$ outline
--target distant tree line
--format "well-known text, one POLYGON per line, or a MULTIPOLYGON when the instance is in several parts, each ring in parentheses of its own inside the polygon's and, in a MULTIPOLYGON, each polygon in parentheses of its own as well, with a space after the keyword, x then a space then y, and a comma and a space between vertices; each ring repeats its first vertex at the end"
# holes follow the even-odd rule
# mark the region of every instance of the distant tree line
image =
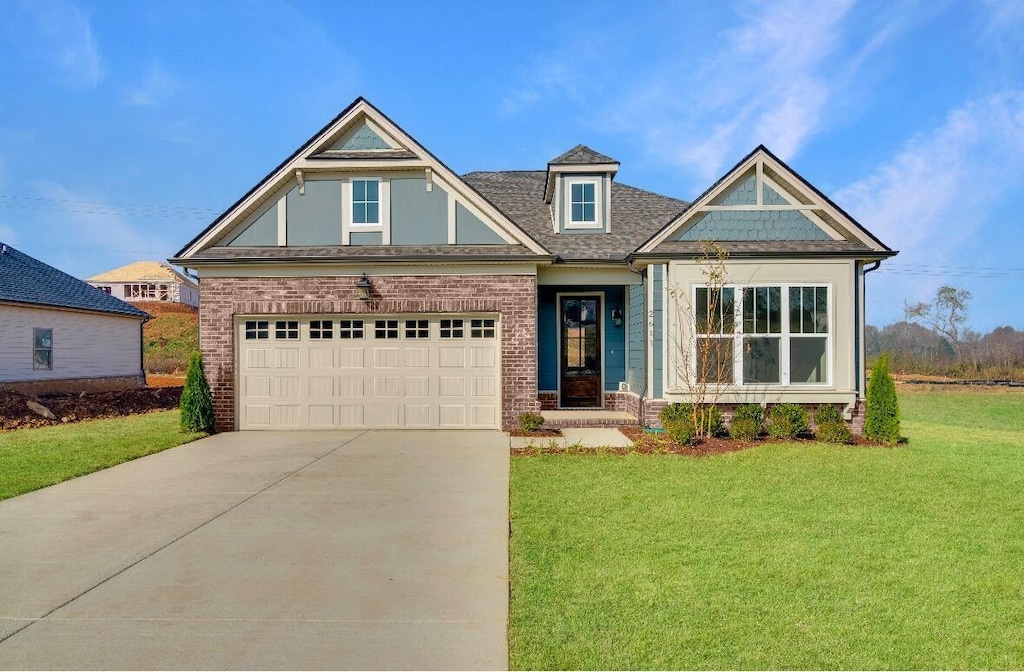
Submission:
POLYGON ((866 347, 869 366, 883 351, 888 353, 892 372, 972 378, 1024 380, 1024 332, 1009 326, 1001 326, 983 335, 967 327, 967 317, 971 293, 964 289, 943 285, 932 302, 904 305, 904 319, 880 329, 869 324, 866 328, 866 347))

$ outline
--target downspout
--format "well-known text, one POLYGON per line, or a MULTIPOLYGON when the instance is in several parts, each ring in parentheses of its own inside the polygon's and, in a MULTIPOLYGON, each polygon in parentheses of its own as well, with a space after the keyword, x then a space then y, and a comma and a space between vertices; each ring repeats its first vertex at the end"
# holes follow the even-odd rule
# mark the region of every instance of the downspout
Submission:
POLYGON ((859 300, 855 302, 855 348, 856 376, 855 387, 858 399, 844 409, 844 417, 848 419, 852 417, 863 390, 861 390, 861 370, 864 370, 866 382, 866 346, 865 355, 862 362, 861 354, 863 335, 866 331, 866 275, 880 267, 881 261, 877 259, 870 268, 865 265, 860 279, 855 277, 855 294, 859 300), (864 308, 864 324, 861 324, 862 304, 864 308), (862 293, 861 289, 861 278, 864 278, 862 293))
POLYGON ((144 366, 144 347, 145 343, 144 326, 151 318, 147 315, 140 323, 140 370, 145 388, 148 384, 148 383, 144 366))

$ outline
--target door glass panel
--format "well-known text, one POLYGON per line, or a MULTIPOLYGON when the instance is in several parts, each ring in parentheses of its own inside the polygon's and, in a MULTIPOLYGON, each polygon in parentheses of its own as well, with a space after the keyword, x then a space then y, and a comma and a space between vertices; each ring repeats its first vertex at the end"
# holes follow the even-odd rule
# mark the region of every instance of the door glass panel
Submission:
POLYGON ((601 365, 602 355, 600 337, 600 299, 596 297, 563 297, 562 302, 562 327, 561 331, 562 347, 562 405, 569 407, 592 407, 601 405, 601 365))

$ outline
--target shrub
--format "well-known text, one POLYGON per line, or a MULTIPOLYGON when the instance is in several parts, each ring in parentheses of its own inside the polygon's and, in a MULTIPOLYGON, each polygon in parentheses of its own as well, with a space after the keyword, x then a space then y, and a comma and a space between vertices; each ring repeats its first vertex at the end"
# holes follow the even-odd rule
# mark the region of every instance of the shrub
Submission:
POLYGON ((758 404, 740 404, 735 410, 733 414, 733 421, 738 420, 752 420, 759 425, 763 424, 764 416, 764 408, 758 404))
POLYGON ((900 423, 898 402, 894 383, 889 373, 888 353, 884 353, 873 365, 867 389, 867 407, 863 434, 869 439, 891 444, 900 441, 900 423))
MULTIPOLYGON (((694 427, 694 405, 687 403, 674 403, 664 407, 658 415, 667 430, 669 424, 685 421, 689 423, 695 435, 703 434, 694 427)), ((721 436, 725 434, 724 423, 721 412, 716 406, 710 405, 697 408, 696 418, 702 429, 710 429, 709 436, 721 436)))
POLYGON ((831 421, 818 423, 817 428, 816 436, 820 441, 837 444, 848 444, 853 443, 853 438, 852 433, 848 425, 841 420, 838 422, 831 421))
POLYGON ((816 425, 821 425, 831 423, 843 423, 842 414, 838 407, 827 404, 822 404, 818 406, 813 415, 814 421, 816 425))
POLYGON ((697 440, 696 431, 691 417, 689 416, 684 418, 674 419, 664 423, 665 433, 674 441, 680 444, 687 445, 693 445, 697 440))
POLYGON ((734 417, 730 425, 729 431, 732 438, 740 440, 752 440, 757 438, 761 432, 761 423, 749 417, 742 417, 738 418, 734 417))
POLYGON ((792 439, 809 431, 807 411, 800 405, 787 403, 773 406, 769 413, 768 433, 772 436, 778 438, 792 439))
POLYGON ((545 422, 543 416, 538 413, 530 412, 523 412, 518 417, 519 427, 524 431, 530 432, 538 430, 545 422))
POLYGON ((214 429, 214 414, 210 389, 204 373, 201 353, 195 350, 190 358, 185 382, 179 402, 181 427, 184 431, 212 433, 214 429))

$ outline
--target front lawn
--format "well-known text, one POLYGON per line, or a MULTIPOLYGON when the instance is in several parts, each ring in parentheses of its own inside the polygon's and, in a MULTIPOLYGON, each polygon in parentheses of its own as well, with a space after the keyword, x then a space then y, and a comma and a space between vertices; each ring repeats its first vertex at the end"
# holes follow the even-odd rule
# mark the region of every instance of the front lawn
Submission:
POLYGON ((512 459, 510 661, 514 669, 773 668, 882 669, 947 668, 1024 668, 1024 395, 1017 393, 905 391, 901 395, 909 444, 895 449, 771 443, 748 451, 700 458, 646 455, 517 457, 512 459))
POLYGON ((180 432, 179 412, 175 410, 56 426, 0 432, 0 500, 86 474, 197 439, 203 435, 180 432))

